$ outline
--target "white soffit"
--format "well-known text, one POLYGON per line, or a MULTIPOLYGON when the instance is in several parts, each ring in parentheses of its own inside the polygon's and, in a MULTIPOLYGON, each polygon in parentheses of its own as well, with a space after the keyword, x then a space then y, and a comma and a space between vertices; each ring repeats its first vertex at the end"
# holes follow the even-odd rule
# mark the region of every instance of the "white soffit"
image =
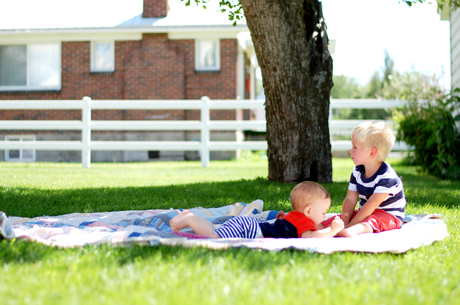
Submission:
POLYGON ((142 33, 138 32, 111 32, 83 31, 73 31, 69 29, 63 30, 48 30, 20 31, 14 32, 0 31, 0 44, 23 43, 48 42, 75 41, 107 40, 125 41, 128 40, 142 40, 142 33))
POLYGON ((25 42, 34 43, 32 42, 73 41, 106 40, 124 41, 129 40, 142 40, 142 33, 167 33, 169 39, 236 39, 241 32, 247 31, 247 27, 209 26, 170 26, 168 27, 125 27, 103 28, 71 29, 44 29, 22 30, 0 30, 0 44, 20 43, 25 42))
POLYGON ((190 29, 187 31, 174 31, 168 32, 168 38, 172 40, 183 39, 237 39, 240 32, 241 34, 241 30, 228 30, 224 31, 221 29, 214 29, 206 31, 207 32, 202 31, 198 31, 195 29, 190 29))

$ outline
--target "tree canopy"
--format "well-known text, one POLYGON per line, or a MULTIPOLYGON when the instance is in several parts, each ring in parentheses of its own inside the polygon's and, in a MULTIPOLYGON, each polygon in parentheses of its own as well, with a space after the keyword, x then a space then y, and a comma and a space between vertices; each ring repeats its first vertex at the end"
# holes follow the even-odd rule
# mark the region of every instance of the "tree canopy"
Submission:
MULTIPOLYGON (((236 25, 238 21, 244 18, 244 14, 243 9, 241 4, 241 0, 179 0, 185 3, 186 6, 190 6, 192 2, 199 6, 201 5, 206 10, 208 1, 219 1, 220 11, 223 13, 228 13, 229 20, 233 21, 233 24, 236 25)), ((455 10, 460 7, 460 0, 435 0, 437 1, 429 0, 398 0, 404 3, 410 7, 415 4, 422 3, 430 3, 428 4, 436 3, 439 8, 446 6, 450 6, 451 10, 455 10)))

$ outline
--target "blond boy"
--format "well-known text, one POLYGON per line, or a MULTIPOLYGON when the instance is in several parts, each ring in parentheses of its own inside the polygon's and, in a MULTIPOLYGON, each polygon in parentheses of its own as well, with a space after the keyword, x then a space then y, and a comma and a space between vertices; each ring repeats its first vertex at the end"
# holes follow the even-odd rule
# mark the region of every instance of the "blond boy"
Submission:
MULTIPOLYGON (((350 154, 355 166, 351 175, 348 192, 343 204, 341 218, 344 222, 345 228, 339 232, 336 236, 349 237, 364 233, 380 232, 400 228, 405 215, 406 200, 404 194, 402 181, 390 165, 384 162, 395 141, 394 133, 383 121, 374 121, 358 125, 351 131, 352 147, 350 154), (359 197, 359 209, 354 211, 359 197)), ((326 219, 318 228, 328 227, 332 220, 326 219)))
POLYGON ((228 220, 220 228, 216 229, 213 224, 206 219, 193 214, 188 209, 182 212, 173 218, 170 222, 171 229, 176 232, 186 227, 193 229, 197 234, 213 238, 261 238, 265 237, 280 238, 313 238, 332 237, 344 228, 342 220, 338 217, 332 221, 330 226, 321 230, 317 230, 317 226, 325 219, 325 214, 331 203, 330 196, 326 189, 314 182, 301 182, 291 191, 290 198, 293 211, 286 214, 283 219, 278 219, 273 223, 259 223, 257 219, 243 216, 236 217, 228 220))

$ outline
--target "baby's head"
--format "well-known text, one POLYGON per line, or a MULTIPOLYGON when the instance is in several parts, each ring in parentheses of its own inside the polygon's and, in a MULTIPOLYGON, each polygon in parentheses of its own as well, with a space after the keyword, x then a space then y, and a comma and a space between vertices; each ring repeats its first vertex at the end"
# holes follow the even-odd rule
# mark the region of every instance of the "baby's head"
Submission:
POLYGON ((382 163, 386 158, 391 150, 394 144, 395 140, 395 136, 393 131, 382 121, 372 121, 370 122, 362 123, 354 128, 351 132, 351 138, 360 142, 366 149, 375 148, 377 149, 377 160, 382 163))
POLYGON ((322 202, 326 200, 329 204, 326 209, 329 208, 330 203, 330 195, 328 191, 323 187, 315 182, 306 181, 296 185, 291 192, 290 199, 293 210, 303 213, 306 207, 313 206, 317 203, 322 202))

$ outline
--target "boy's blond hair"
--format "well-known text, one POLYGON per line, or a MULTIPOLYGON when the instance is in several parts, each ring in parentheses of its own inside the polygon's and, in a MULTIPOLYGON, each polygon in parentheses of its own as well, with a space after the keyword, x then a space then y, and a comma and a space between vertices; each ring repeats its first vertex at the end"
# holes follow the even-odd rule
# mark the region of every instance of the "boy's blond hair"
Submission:
POLYGON ((377 160, 381 162, 385 160, 392 148, 394 144, 395 140, 395 136, 393 131, 382 121, 373 121, 369 122, 363 123, 354 128, 351 132, 351 137, 361 143, 367 149, 375 147, 377 150, 377 160))
POLYGON ((318 201, 323 199, 330 198, 329 192, 323 187, 315 182, 306 181, 296 185, 292 190, 290 194, 290 199, 292 207, 295 211, 303 212, 305 207, 309 206, 318 201))

